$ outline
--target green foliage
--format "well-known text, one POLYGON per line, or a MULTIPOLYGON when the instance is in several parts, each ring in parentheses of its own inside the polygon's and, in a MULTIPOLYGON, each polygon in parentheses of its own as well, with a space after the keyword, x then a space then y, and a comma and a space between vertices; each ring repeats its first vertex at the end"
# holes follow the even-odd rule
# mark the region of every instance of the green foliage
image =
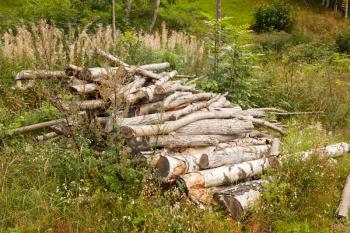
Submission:
POLYGON ((337 51, 341 53, 345 53, 349 54, 350 52, 350 30, 347 30, 338 35, 336 39, 336 43, 337 51))
POLYGON ((281 1, 274 1, 273 3, 260 6, 256 11, 254 15, 254 23, 253 27, 256 32, 260 32, 279 31, 289 31, 293 24, 293 20, 291 6, 285 2, 281 1))
POLYGON ((212 21, 208 22, 211 32, 210 37, 208 37, 207 45, 209 52, 208 63, 206 69, 208 80, 202 80, 198 85, 208 91, 221 92, 221 93, 228 92, 228 98, 234 103, 244 107, 251 106, 255 104, 251 101, 255 93, 251 91, 255 81, 253 70, 255 62, 258 60, 259 55, 253 52, 253 46, 249 45, 245 45, 242 41, 248 40, 249 36, 247 32, 247 26, 235 27, 227 23, 226 19, 219 21, 219 25, 212 21), (217 25, 220 29, 219 43, 217 40, 217 34, 216 29, 217 25))

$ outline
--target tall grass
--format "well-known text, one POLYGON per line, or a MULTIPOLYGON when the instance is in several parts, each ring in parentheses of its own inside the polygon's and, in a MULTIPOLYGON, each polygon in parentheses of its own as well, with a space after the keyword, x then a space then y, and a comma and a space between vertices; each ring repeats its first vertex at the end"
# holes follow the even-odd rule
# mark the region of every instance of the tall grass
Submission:
MULTIPOLYGON (((89 31, 87 25, 83 28, 78 29, 71 27, 66 32, 52 24, 48 24, 45 20, 42 20, 34 25, 34 23, 29 26, 23 25, 16 27, 15 31, 9 30, 1 36, 0 50, 4 57, 14 62, 25 59, 30 59, 37 68, 53 69, 56 67, 61 67, 69 63, 83 65, 94 56, 94 48, 101 48, 107 51, 115 50, 116 51, 123 51, 124 43, 126 38, 124 34, 118 31, 116 33, 114 42, 113 40, 112 30, 110 26, 103 26, 99 25, 89 31)), ((129 45, 131 47, 140 44, 150 49, 154 52, 158 52, 165 49, 172 52, 186 51, 186 60, 193 66, 203 63, 204 47, 202 42, 184 32, 171 31, 163 24, 161 30, 152 34, 144 32, 128 32, 127 36, 132 38, 129 45)), ((127 52, 119 55, 126 57, 127 52)))

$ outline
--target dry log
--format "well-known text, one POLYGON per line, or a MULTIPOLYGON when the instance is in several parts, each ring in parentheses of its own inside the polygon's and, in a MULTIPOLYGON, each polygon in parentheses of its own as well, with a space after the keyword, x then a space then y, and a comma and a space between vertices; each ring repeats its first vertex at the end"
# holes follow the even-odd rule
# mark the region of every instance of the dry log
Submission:
MULTIPOLYGON (((213 102, 214 102, 222 96, 219 95, 206 102, 197 103, 190 105, 185 108, 176 111, 160 113, 146 115, 129 118, 118 118, 118 115, 112 115, 109 119, 106 125, 106 132, 110 132, 117 126, 139 125, 159 124, 169 120, 176 120, 183 116, 187 115, 199 110, 207 107, 213 102)), ((237 107, 236 111, 241 111, 241 109, 237 107)))
POLYGON ((274 139, 273 139, 271 147, 270 154, 272 156, 276 156, 280 155, 280 139, 276 138, 274 139))
POLYGON ((251 117, 243 116, 239 116, 236 118, 243 120, 250 120, 256 125, 266 127, 278 132, 283 135, 285 134, 284 130, 281 128, 265 120, 261 119, 256 119, 251 117))
POLYGON ((149 70, 162 70, 170 67, 170 63, 166 62, 162 62, 164 63, 159 63, 151 64, 143 65, 139 67, 140 69, 149 70))
POLYGON ((236 186, 215 192, 213 195, 214 200, 219 204, 230 214, 233 219, 238 220, 242 215, 246 211, 250 208, 254 207, 254 206, 261 196, 261 186, 263 182, 261 179, 256 181, 250 181, 236 185, 236 186))
POLYGON ((104 101, 100 99, 96 99, 98 100, 89 100, 79 101, 71 103, 68 107, 65 108, 68 110, 72 109, 79 110, 89 110, 105 108, 107 105, 108 104, 104 101))
POLYGON ((177 91, 182 92, 189 92, 196 93, 203 92, 201 91, 196 89, 195 86, 195 85, 188 86, 184 86, 181 84, 182 82, 181 80, 177 80, 175 81, 170 81, 164 84, 162 88, 158 88, 155 92, 157 94, 161 94, 172 93, 177 91))
POLYGON ((31 80, 36 79, 55 78, 61 78, 65 79, 68 78, 64 71, 57 71, 39 70, 25 70, 18 73, 17 74, 15 78, 15 80, 31 80))
MULTIPOLYGON (((178 120, 174 121, 167 122, 163 124, 155 125, 133 126, 126 126, 122 127, 122 135, 126 138, 138 137, 143 136, 149 136, 167 134, 187 125, 193 122, 206 119, 225 119, 237 117, 237 110, 235 111, 220 111, 200 112, 196 112, 186 116, 178 120)), ((250 122, 249 120, 244 122, 250 122)), ((202 134, 200 133, 194 133, 197 134, 202 134)), ((217 130, 215 134, 217 134, 217 130)))
POLYGON ((167 106, 172 102, 178 98, 184 96, 193 94, 190 92, 176 92, 171 95, 165 98, 163 104, 165 106, 167 106))
POLYGON ((127 99, 131 98, 132 94, 134 93, 145 84, 146 80, 145 78, 140 77, 136 76, 134 80, 130 83, 124 86, 117 90, 116 88, 114 91, 114 92, 109 98, 112 102, 113 103, 119 98, 122 96, 123 98, 127 100, 127 99))
POLYGON ((68 64, 65 70, 65 74, 68 76, 77 76, 79 72, 80 72, 84 69, 81 67, 79 67, 72 64, 68 64))
MULTIPOLYGON (((215 202, 218 202, 218 197, 221 196, 226 195, 227 198, 231 198, 236 199, 234 198, 238 195, 239 196, 251 190, 257 191, 261 191, 261 187, 262 183, 267 182, 266 180, 251 180, 253 181, 249 181, 235 185, 225 186, 220 186, 216 187, 206 188, 193 189, 189 190, 189 194, 191 198, 192 199, 193 199, 197 202, 209 205, 215 204, 215 202), (215 197, 216 200, 214 200, 214 195, 215 197)), ((244 208, 233 208, 237 210, 241 210, 244 208)), ((230 206, 228 205, 222 205, 224 208, 230 206)), ((244 204, 243 206, 248 207, 249 205, 244 204)), ((219 204, 221 204, 220 201, 219 204)))
POLYGON ((40 123, 31 125, 18 128, 10 130, 10 133, 23 133, 37 130, 49 127, 54 125, 63 124, 63 123, 68 124, 67 120, 63 118, 62 119, 58 119, 50 121, 40 123))
POLYGON ((129 104, 133 104, 137 102, 141 99, 146 98, 148 102, 149 101, 153 100, 155 94, 155 90, 157 86, 159 87, 161 86, 170 79, 174 77, 177 73, 177 71, 172 71, 172 72, 161 75, 161 76, 154 85, 151 85, 147 87, 144 87, 140 88, 140 90, 133 94, 129 95, 127 101, 129 104))
POLYGON ((97 55, 98 55, 104 58, 108 61, 114 65, 128 67, 130 66, 119 59, 112 55, 98 48, 96 48, 96 51, 97 55))
POLYGON ((51 133, 47 133, 42 135, 37 136, 37 140, 41 142, 44 141, 50 140, 51 139, 56 138, 60 136, 61 135, 55 132, 49 132, 51 133))
POLYGON ((221 97, 217 102, 213 103, 209 106, 209 109, 222 108, 222 107, 225 108, 229 108, 231 107, 231 103, 224 97, 221 97))
POLYGON ((256 146, 241 146, 225 148, 207 153, 202 153, 191 155, 181 154, 173 156, 161 156, 157 162, 156 167, 160 175, 168 180, 172 180, 177 178, 177 177, 186 173, 197 172, 201 170, 209 169, 224 166, 230 166, 244 162, 249 161, 255 160, 269 155, 271 145, 258 145, 256 146))
MULTIPOLYGON (((149 137, 142 140, 149 148, 155 147, 180 148, 192 147, 207 146, 212 146, 217 145, 224 142, 229 142, 233 143, 237 141, 236 146, 241 145, 252 145, 256 144, 252 141, 260 141, 259 139, 245 138, 241 138, 245 135, 241 134, 227 135, 179 135, 162 135, 149 137), (247 140, 250 143, 246 143, 247 140)), ((266 141, 263 143, 266 144, 266 141)))
POLYGON ((151 113, 169 111, 167 110, 173 109, 177 107, 191 103, 202 100, 207 100, 213 97, 213 94, 209 93, 204 93, 194 94, 187 92, 180 92, 176 93, 172 96, 170 96, 171 98, 161 101, 153 103, 146 104, 141 106, 140 109, 139 115, 146 115, 151 113), (178 99, 172 100, 173 97, 178 99))
POLYGON ((332 158, 338 157, 345 154, 350 152, 350 144, 343 142, 341 143, 333 144, 322 148, 301 152, 301 155, 305 158, 307 158, 314 154, 318 153, 323 154, 332 158))
POLYGON ((185 174, 182 177, 186 185, 189 190, 195 188, 205 188, 231 184, 254 176, 261 175, 263 172, 265 170, 271 166, 276 166, 279 164, 279 160, 275 157, 268 157, 270 158, 265 158, 242 163, 231 166, 225 166, 197 172, 185 174))
POLYGON ((345 218, 347 221, 349 218, 348 214, 350 207, 350 174, 347 178, 346 183, 343 190, 341 198, 341 201, 336 211, 336 216, 340 218, 345 218))
POLYGON ((244 121, 236 119, 210 119, 206 120, 198 120, 176 130, 175 133, 178 135, 214 135, 218 134, 225 135, 239 134, 251 131, 254 127, 251 121, 244 121))
POLYGON ((97 89, 97 85, 92 83, 87 83, 89 84, 75 85, 71 85, 71 88, 77 92, 81 94, 83 94, 94 93, 97 89))

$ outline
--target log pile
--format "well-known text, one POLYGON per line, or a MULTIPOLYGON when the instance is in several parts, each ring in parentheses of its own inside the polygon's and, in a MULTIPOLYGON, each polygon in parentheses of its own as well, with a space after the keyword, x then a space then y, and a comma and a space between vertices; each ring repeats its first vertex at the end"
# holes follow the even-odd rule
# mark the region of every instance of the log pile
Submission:
POLYGON ((15 80, 18 88, 23 89, 30 87, 39 79, 66 79, 67 87, 81 99, 70 103, 60 103, 59 109, 67 113, 63 118, 11 130, 12 133, 23 133, 46 128, 53 131, 36 137, 40 142, 71 134, 69 126, 76 123, 69 113, 75 111, 92 125, 103 125, 106 134, 118 129, 133 151, 145 157, 156 169, 158 173, 167 182, 182 181, 193 201, 204 204, 218 203, 228 210, 232 217, 237 218, 259 198, 262 181, 257 178, 269 167, 278 166, 279 144, 279 136, 284 134, 285 126, 278 122, 270 122, 264 119, 269 114, 280 115, 305 114, 309 113, 291 113, 275 108, 254 108, 244 110, 228 101, 225 94, 208 93, 196 88, 192 81, 185 78, 192 76, 178 74, 177 71, 163 71, 171 68, 168 62, 138 66, 132 66, 98 48, 95 53, 109 62, 111 67, 84 68, 69 64, 65 71, 26 70, 17 74, 15 80), (28 82, 25 86, 22 81, 28 82))

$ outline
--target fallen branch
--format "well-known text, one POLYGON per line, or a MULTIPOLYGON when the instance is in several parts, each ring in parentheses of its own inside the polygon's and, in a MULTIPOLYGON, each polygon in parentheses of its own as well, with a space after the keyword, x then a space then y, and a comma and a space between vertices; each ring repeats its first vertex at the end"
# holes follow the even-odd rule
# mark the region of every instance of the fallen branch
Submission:
POLYGON ((346 183, 343 190, 342 194, 341 201, 336 211, 336 216, 340 218, 344 218, 347 220, 349 219, 348 214, 350 206, 350 174, 347 178, 346 183))

